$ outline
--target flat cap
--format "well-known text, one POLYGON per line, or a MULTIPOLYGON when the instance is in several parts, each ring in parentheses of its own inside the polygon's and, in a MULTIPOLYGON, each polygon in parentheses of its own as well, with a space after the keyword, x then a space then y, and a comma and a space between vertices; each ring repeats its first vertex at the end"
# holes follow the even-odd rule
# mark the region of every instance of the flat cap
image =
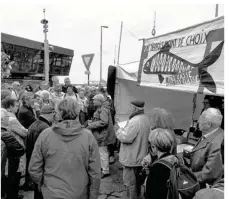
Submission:
POLYGON ((50 105, 46 105, 42 107, 41 110, 41 114, 49 114, 53 113, 55 109, 51 106, 50 105))
POLYGON ((145 102, 143 101, 133 101, 129 103, 131 103, 131 104, 139 108, 144 108, 145 102))

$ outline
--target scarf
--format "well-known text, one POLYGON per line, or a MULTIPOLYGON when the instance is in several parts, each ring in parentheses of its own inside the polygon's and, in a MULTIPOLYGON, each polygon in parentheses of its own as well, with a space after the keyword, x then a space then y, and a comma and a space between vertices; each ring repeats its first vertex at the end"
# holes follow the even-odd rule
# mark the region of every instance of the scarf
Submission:
POLYGON ((129 120, 138 115, 140 115, 144 114, 144 109, 140 110, 137 110, 134 112, 129 116, 129 120))

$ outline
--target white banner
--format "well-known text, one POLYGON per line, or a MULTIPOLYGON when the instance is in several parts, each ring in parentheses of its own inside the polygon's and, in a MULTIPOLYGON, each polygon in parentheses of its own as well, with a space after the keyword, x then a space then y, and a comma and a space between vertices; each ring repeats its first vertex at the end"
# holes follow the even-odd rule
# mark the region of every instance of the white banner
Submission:
POLYGON ((224 95, 224 16, 216 19, 184 29, 174 32, 148 39, 143 39, 143 46, 138 75, 138 81, 141 85, 169 89, 181 90, 181 91, 202 93, 216 95, 224 95))

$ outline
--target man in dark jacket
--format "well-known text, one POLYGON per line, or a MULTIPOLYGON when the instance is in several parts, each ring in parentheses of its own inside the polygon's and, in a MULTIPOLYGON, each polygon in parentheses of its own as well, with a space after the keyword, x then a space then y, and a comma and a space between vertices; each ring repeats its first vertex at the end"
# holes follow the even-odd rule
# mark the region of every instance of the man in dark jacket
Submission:
MULTIPOLYGON (((67 77, 64 79, 64 83, 65 83, 62 87, 62 92, 67 93, 67 89, 70 84, 71 86, 71 82, 69 77, 67 77)), ((74 93, 78 93, 77 89, 74 85, 73 87, 73 91, 74 93)))
POLYGON ((18 119, 21 124, 27 129, 29 128, 32 123, 36 120, 35 114, 35 110, 32 108, 34 104, 34 94, 32 93, 25 93, 23 97, 22 96, 22 101, 23 105, 22 106, 19 110, 18 115, 18 119))
MULTIPOLYGON (((104 101, 103 105, 107 107, 108 108, 109 108, 111 114, 113 125, 115 124, 115 115, 116 113, 113 101, 112 99, 108 97, 108 94, 106 89, 101 86, 98 91, 100 93, 104 96, 104 101)), ((109 160, 110 164, 114 163, 115 162, 114 155, 114 145, 116 141, 116 137, 114 135, 114 139, 111 144, 108 145, 109 156, 109 160)))
POLYGON ((107 146, 112 143, 115 138, 114 128, 113 125, 111 115, 109 108, 110 107, 106 107, 103 103, 104 99, 103 95, 99 94, 96 94, 93 99, 96 107, 98 108, 94 114, 93 121, 88 123, 88 129, 90 129, 98 143, 99 147, 101 161, 102 175, 102 179, 110 174, 109 169, 109 153, 108 148, 107 146))
MULTIPOLYGON (((28 167, 36 141, 42 131, 50 127, 53 121, 54 115, 54 109, 53 107, 48 105, 41 108, 41 114, 37 120, 29 127, 28 132, 26 146, 26 158, 27 162, 26 167, 26 181, 29 188, 29 182, 31 182, 28 172, 28 167)), ((35 185, 34 195, 34 199, 38 199, 42 197, 42 195, 38 189, 37 185, 35 185)))

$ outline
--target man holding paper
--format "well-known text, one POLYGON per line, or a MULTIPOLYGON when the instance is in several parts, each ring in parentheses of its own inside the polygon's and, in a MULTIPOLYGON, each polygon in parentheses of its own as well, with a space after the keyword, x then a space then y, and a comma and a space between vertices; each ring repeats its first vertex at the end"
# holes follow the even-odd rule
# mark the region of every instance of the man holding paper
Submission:
POLYGON ((141 194, 141 185, 139 182, 139 174, 142 169, 141 163, 143 159, 147 154, 148 150, 148 139, 150 131, 150 126, 149 121, 147 117, 144 113, 144 108, 145 102, 141 101, 133 101, 131 103, 132 109, 132 113, 129 118, 129 120, 124 128, 120 128, 116 133, 117 139, 121 142, 121 146, 119 156, 119 161, 124 165, 123 174, 123 178, 124 184, 126 188, 127 194, 128 199, 135 199, 140 198, 141 194))

